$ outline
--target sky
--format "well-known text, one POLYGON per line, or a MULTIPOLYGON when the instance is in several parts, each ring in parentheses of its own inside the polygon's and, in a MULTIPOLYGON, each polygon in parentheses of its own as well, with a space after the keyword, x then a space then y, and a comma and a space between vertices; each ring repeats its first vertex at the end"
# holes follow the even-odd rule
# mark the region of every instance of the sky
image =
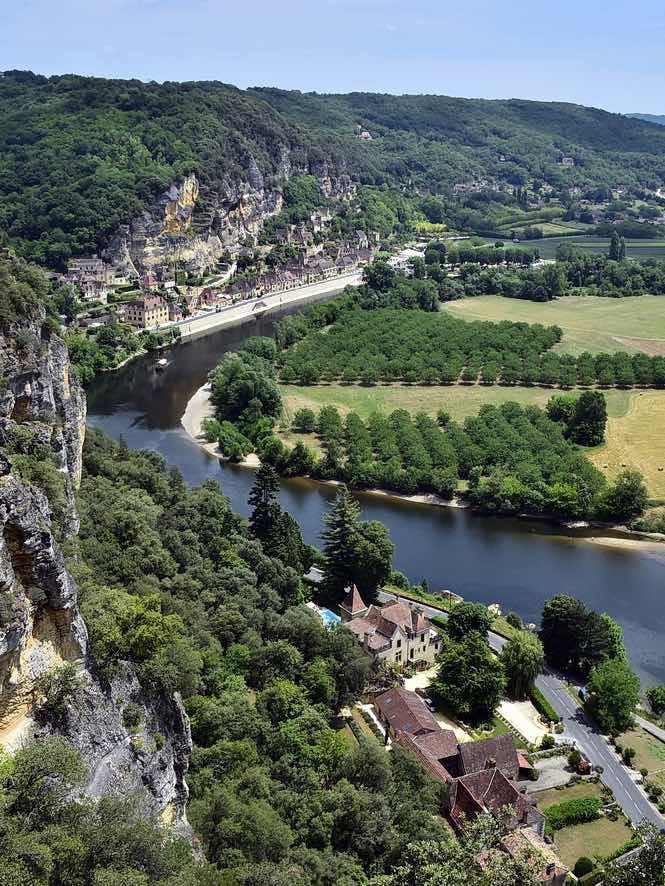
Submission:
POLYGON ((472 97, 569 101, 615 111, 665 114, 665 4, 660 0, 560 0, 548 3, 527 0, 454 0, 213 0, 0 0, 0 69, 29 69, 42 74, 69 73, 148 80, 217 80, 243 87, 261 85, 321 92, 371 91, 389 93, 431 93, 472 97))

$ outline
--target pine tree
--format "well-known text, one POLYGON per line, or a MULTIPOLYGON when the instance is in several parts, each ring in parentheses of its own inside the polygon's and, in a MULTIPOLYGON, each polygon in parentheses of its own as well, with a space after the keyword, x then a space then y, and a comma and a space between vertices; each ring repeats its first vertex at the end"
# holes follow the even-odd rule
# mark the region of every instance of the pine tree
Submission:
POLYGON ((249 522, 252 533, 262 541, 268 538, 276 519, 282 511, 277 501, 277 493, 279 489, 279 478, 277 473, 271 465, 263 462, 257 472, 254 483, 248 498, 248 503, 252 509, 249 522))
POLYGON ((626 256, 626 249, 625 240, 623 236, 621 236, 619 246, 619 261, 624 261, 626 256))
POLYGON ((323 518, 325 528, 322 534, 325 558, 324 569, 324 582, 327 589, 335 593, 341 594, 346 586, 355 581, 356 548, 359 525, 360 507, 345 486, 341 486, 331 509, 323 518))

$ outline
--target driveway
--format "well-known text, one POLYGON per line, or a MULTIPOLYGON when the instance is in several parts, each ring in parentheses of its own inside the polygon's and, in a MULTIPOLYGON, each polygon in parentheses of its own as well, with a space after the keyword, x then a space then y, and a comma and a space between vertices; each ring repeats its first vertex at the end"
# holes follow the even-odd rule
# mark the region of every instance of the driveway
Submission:
POLYGON ((566 755, 557 757, 551 757, 536 761, 536 767, 540 774, 537 781, 522 781, 519 785, 525 785, 527 793, 531 794, 568 784, 572 776, 571 772, 568 768, 566 755))
POLYGON ((546 732, 536 709, 530 701, 517 701, 503 700, 498 707, 498 712, 512 727, 530 743, 538 746, 546 732))

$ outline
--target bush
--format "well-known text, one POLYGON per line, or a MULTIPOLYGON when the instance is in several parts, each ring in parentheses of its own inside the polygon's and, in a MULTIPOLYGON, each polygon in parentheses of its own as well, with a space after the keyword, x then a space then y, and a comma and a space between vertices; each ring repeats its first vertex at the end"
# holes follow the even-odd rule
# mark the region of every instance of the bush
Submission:
POLYGON ((547 700, 543 694, 535 685, 531 690, 530 699, 540 714, 547 720, 553 723, 558 723, 561 719, 552 706, 547 700))
POLYGON ((632 762, 636 755, 635 749, 631 747, 627 747, 623 749, 622 755, 622 759, 625 765, 632 766, 632 762))
POLYGON ((580 765, 582 757, 580 752, 576 748, 569 753, 567 760, 569 765, 572 769, 577 770, 580 765))
POLYGON ((646 778, 648 775, 648 769, 645 767, 641 767, 639 771, 642 778, 646 778))
POLYGON ((130 701, 125 707, 123 711, 123 725, 130 731, 134 731, 140 726, 143 720, 143 711, 140 706, 130 701))
POLYGON ((562 802, 544 810, 549 829, 557 830, 567 826, 583 823, 595 820, 600 816, 601 800, 594 798, 580 798, 562 802))
POLYGON ((556 743, 554 738, 555 737, 549 734, 545 734, 541 740, 540 747, 543 750, 548 750, 554 748, 556 743))
POLYGON ((589 857, 583 856, 578 859, 573 868, 573 872, 578 878, 590 873, 594 870, 595 866, 594 862, 589 857))
POLYGON ((578 886, 595 886, 603 880, 604 876, 604 871, 600 870, 596 870, 581 877, 578 882, 578 886))

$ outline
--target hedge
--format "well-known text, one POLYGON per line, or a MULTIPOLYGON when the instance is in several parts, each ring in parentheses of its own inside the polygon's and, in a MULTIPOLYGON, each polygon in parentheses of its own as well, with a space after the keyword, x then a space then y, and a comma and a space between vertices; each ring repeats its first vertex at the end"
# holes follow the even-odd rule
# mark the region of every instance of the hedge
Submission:
POLYGON ((579 878, 578 882, 578 886, 595 886, 603 880, 605 876, 604 870, 596 870, 579 878))
POLYGON ((544 810, 548 825, 553 830, 557 830, 567 826, 583 823, 595 820, 599 817, 602 801, 597 798, 579 798, 556 804, 544 810))
POLYGON ((620 846, 611 853, 602 857, 603 863, 608 863, 613 861, 636 848, 640 846, 642 841, 639 835, 636 835, 622 845, 620 846))
POLYGON ((554 723, 560 722, 561 718, 547 700, 543 694, 535 685, 531 690, 530 699, 540 714, 547 720, 554 723))

